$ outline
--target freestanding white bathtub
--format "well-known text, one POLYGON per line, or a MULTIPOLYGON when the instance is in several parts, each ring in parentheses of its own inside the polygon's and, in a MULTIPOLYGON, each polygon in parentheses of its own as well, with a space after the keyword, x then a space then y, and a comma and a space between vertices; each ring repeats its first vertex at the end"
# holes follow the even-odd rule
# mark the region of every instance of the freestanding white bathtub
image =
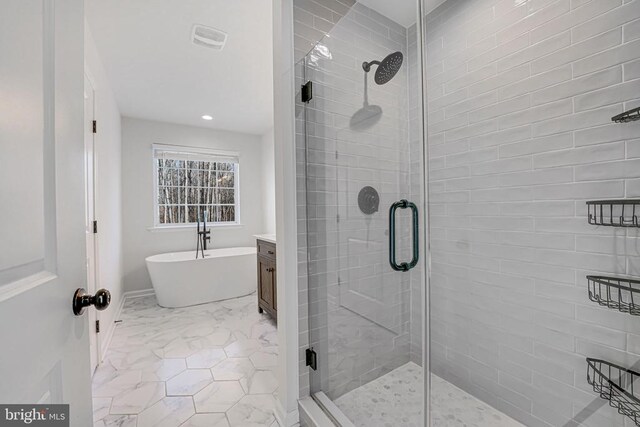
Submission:
POLYGON ((196 251, 168 253, 151 256, 146 258, 147 266, 159 305, 163 307, 176 308, 223 300, 247 295, 255 291, 257 286, 256 247, 237 247, 235 248, 214 249, 205 251, 205 258, 200 257, 196 259, 196 251))

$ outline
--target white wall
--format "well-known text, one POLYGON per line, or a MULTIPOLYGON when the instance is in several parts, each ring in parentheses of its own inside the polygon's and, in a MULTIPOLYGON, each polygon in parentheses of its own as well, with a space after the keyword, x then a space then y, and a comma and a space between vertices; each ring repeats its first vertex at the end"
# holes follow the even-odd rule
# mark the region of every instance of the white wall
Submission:
POLYGON ((152 230, 154 221, 152 144, 159 143, 233 151, 240 154, 240 198, 241 226, 212 227, 211 248, 242 246, 255 246, 255 240, 252 236, 263 232, 262 163, 261 137, 259 136, 129 118, 123 118, 123 150, 122 161, 123 203, 122 207, 123 225, 124 285, 126 291, 148 289, 152 287, 144 261, 146 257, 154 254, 179 251, 195 250, 196 244, 195 228, 163 230, 152 230))
POLYGON ((266 234, 275 234, 276 230, 275 181, 275 163, 274 130, 272 129, 262 136, 262 190, 263 212, 263 232, 266 234))
MULTIPOLYGON (((95 152, 96 156, 96 218, 99 224, 98 243, 98 287, 109 289, 113 297, 110 309, 101 313, 101 324, 111 327, 122 297, 122 229, 121 206, 121 115, 88 26, 85 24, 85 66, 95 90, 96 116, 98 123, 95 152)), ((107 328, 105 336, 110 332, 107 328)))

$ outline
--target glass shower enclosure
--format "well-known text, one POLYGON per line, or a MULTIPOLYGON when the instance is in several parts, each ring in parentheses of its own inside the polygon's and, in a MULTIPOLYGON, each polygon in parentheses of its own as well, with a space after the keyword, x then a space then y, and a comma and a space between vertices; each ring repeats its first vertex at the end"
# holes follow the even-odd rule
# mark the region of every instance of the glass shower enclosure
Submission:
MULTIPOLYGON (((425 181, 422 109, 422 83, 419 33, 416 20, 404 26, 357 2, 321 41, 298 64, 297 75, 300 88, 298 145, 305 189, 304 203, 310 343, 315 363, 310 376, 311 393, 342 425, 349 424, 343 417, 368 425, 374 420, 384 420, 391 426, 400 418, 408 425, 424 425, 423 336, 425 273, 425 181), (367 404, 376 395, 378 405, 367 404)), ((406 0, 406 5, 418 15, 418 6, 414 0, 406 0)))
POLYGON ((301 385, 341 426, 474 426, 481 427, 556 426, 621 427, 640 426, 640 232, 640 0, 396 0, 392 2, 344 0, 328 25, 313 7, 333 2, 299 2, 297 19, 323 31, 300 30, 300 38, 323 34, 297 65, 297 85, 301 88, 297 111, 300 278, 303 316, 309 325, 309 342, 301 350, 301 385))

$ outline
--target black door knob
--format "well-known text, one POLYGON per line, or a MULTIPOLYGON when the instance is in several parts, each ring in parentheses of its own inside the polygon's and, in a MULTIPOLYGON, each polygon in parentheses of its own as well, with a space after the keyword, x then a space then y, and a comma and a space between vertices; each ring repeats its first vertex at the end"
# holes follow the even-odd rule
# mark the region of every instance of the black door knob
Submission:
POLYGON ((111 299, 111 295, 109 291, 105 289, 98 290, 94 296, 88 294, 84 288, 78 288, 74 293, 72 305, 73 307, 73 312, 77 317, 84 313, 86 307, 93 305, 97 310, 101 311, 105 309, 109 306, 111 299))

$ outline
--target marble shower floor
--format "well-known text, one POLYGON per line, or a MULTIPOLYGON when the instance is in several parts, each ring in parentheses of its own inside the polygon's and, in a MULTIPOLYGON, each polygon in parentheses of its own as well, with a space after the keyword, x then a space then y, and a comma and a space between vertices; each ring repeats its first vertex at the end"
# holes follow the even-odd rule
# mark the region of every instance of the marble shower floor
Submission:
MULTIPOLYGON (((421 420, 422 392, 421 369, 417 364, 410 362, 373 381, 343 395, 334 402, 357 427, 418 427, 422 425, 421 420)), ((432 375, 432 426, 439 427, 523 427, 523 425, 437 376, 432 375)))
POLYGON ((93 378, 94 427, 116 426, 121 427, 230 427, 277 426, 273 414, 277 382, 274 372, 277 364, 277 336, 275 324, 266 314, 259 314, 255 295, 180 309, 166 309, 158 306, 154 296, 127 300, 104 362, 99 366, 93 378))

